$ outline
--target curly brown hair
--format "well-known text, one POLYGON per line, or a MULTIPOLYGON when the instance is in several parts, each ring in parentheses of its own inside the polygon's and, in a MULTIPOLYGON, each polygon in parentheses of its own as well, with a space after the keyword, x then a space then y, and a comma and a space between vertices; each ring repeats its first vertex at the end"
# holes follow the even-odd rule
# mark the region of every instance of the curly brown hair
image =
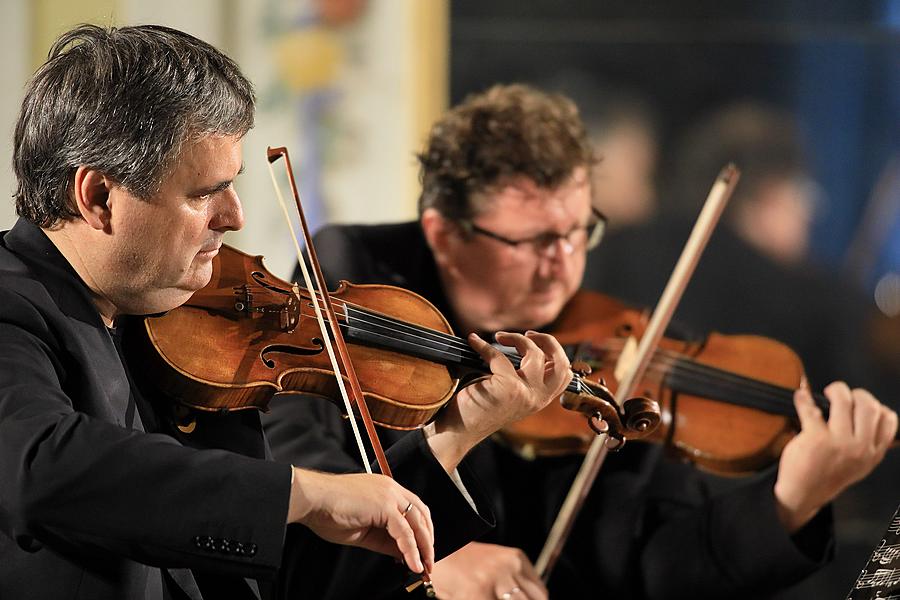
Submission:
POLYGON ((590 168, 596 161, 577 107, 571 100, 563 95, 546 93, 523 84, 495 85, 484 92, 470 96, 451 110, 433 126, 424 151, 418 155, 422 192, 419 199, 419 215, 427 208, 435 208, 446 218, 456 220, 470 219, 482 209, 485 194, 517 177, 526 177, 540 187, 552 189, 566 182, 578 167, 590 168))

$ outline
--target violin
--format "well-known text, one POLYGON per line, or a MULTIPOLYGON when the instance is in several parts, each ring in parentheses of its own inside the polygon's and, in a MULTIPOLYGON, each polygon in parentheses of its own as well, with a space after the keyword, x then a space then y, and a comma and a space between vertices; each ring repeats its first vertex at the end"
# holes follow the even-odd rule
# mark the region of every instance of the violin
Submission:
MULTIPOLYGON (((800 385, 805 371, 798 355, 783 343, 761 336, 712 333, 704 339, 684 341, 663 337, 643 378, 638 382, 634 392, 659 403, 662 411, 660 426, 642 440, 666 445, 675 455, 717 475, 739 475, 753 472, 777 462, 784 447, 800 428, 793 404, 793 393, 800 385)), ((581 290, 573 297, 557 320, 547 330, 565 346, 575 348, 573 364, 584 363, 590 380, 601 381, 614 393, 618 387, 617 365, 630 348, 634 337, 640 338, 647 324, 647 313, 599 293, 581 290)), ((498 434, 507 443, 527 455, 555 455, 585 452, 593 439, 580 431, 570 413, 552 404, 541 411, 512 424, 498 434)), ((812 394, 816 403, 827 417, 829 402, 822 394, 812 394)))
MULTIPOLYGON (((323 349, 322 335, 313 314, 312 295, 304 289, 275 277, 264 268, 261 256, 251 256, 224 244, 213 262, 211 281, 181 306, 163 315, 144 319, 145 333, 135 350, 145 367, 154 373, 157 389, 185 405, 201 411, 228 411, 255 408, 264 410, 271 396, 280 391, 319 395, 334 401, 338 394, 337 379, 323 349)), ((454 336, 446 318, 429 302, 413 292, 386 285, 354 285, 344 282, 330 295, 373 421, 389 428, 410 429, 424 425, 452 397, 463 379, 489 372, 489 368, 465 340, 454 336)), ((603 383, 588 381, 576 373, 562 396, 581 413, 572 412, 585 432, 601 431, 620 441, 648 436, 659 422, 659 408, 654 401, 638 398, 627 400, 620 406, 603 383)), ((507 355, 516 367, 520 359, 517 355, 507 355)))

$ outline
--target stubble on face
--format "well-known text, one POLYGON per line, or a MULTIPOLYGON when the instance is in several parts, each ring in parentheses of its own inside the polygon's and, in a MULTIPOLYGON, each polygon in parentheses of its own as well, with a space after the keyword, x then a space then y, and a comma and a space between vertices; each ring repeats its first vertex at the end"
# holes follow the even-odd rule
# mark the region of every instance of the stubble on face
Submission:
POLYGON ((208 136, 187 145, 171 175, 164 179, 159 191, 149 198, 142 200, 121 187, 116 190, 119 211, 114 218, 114 234, 109 267, 121 280, 114 288, 122 312, 141 314, 160 312, 172 309, 188 300, 191 294, 208 283, 212 273, 212 253, 203 251, 218 247, 225 229, 236 229, 243 225, 239 207, 233 223, 221 217, 224 210, 232 210, 237 198, 234 194, 230 184, 241 168, 240 140, 234 137, 208 136), (204 197, 202 191, 224 187, 204 197))

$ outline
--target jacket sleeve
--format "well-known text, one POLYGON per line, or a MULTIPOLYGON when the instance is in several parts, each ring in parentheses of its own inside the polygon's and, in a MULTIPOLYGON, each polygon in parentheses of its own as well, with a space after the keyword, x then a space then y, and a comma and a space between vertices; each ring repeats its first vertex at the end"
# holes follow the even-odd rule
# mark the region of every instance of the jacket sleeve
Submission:
MULTIPOLYGON (((712 496, 700 505, 668 515, 655 527, 651 522, 650 533, 639 559, 647 597, 655 600, 682 597, 689 593, 695 597, 757 598, 793 584, 822 566, 833 557, 833 525, 830 507, 824 509, 800 531, 791 536, 782 526, 776 514, 774 488, 775 472, 769 472, 744 481, 725 492, 712 496)), ((650 516, 651 521, 660 516, 650 516)))
POLYGON ((85 406, 97 408, 100 392, 85 380, 87 376, 64 346, 72 343, 70 335, 19 294, 3 290, 0 294, 0 527, 23 551, 34 552, 46 545, 56 551, 83 557, 121 555, 153 566, 186 567, 248 575, 271 573, 280 563, 290 487, 290 468, 221 451, 187 449, 168 436, 126 429, 107 419, 102 410, 84 410, 85 406))

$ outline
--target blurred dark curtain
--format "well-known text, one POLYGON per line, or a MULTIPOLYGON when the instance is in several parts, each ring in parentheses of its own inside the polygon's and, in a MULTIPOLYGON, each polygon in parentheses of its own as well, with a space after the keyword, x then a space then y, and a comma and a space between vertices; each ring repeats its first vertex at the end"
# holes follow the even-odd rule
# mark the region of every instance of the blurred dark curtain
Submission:
POLYGON ((663 152, 661 170, 665 172, 666 148, 696 118, 734 100, 758 99, 793 110, 798 115, 810 143, 814 171, 826 194, 828 207, 816 220, 812 258, 837 266, 841 262, 880 171, 900 148, 900 3, 896 0, 849 0, 829 2, 786 0, 669 2, 665 0, 627 1, 553 0, 455 0, 451 4, 451 101, 455 102, 494 83, 520 81, 543 84, 572 70, 587 73, 604 83, 635 89, 647 95, 659 108, 663 152))

